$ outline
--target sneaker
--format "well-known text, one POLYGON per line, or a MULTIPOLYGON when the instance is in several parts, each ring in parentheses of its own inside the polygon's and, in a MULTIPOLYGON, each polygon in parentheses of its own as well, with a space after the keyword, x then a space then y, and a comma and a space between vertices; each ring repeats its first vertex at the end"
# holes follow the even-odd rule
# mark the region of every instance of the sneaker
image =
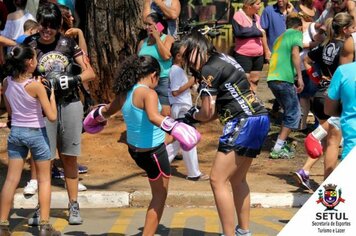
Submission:
POLYGON ((63 179, 64 177, 64 172, 59 169, 58 167, 54 166, 52 168, 52 178, 59 179, 63 179))
POLYGON ((294 178, 296 179, 298 183, 302 185, 302 186, 308 190, 312 190, 309 180, 309 175, 305 173, 306 172, 302 169, 299 169, 299 170, 293 173, 294 178))
POLYGON ((41 223, 40 228, 40 236, 61 236, 61 232, 55 230, 52 225, 47 222, 48 223, 41 223))
POLYGON ((11 236, 11 233, 9 229, 9 222, 7 221, 3 222, 1 222, 0 227, 0 235, 3 236, 11 236))
POLYGON ((35 211, 33 215, 33 216, 28 219, 28 225, 31 226, 39 226, 40 222, 40 208, 38 204, 35 209, 35 211))
POLYGON ((277 151, 272 148, 271 152, 270 153, 270 158, 273 159, 290 159, 294 158, 295 155, 294 152, 295 151, 293 147, 289 147, 286 143, 279 151, 277 151))
POLYGON ((186 179, 192 181, 206 181, 210 179, 209 175, 203 174, 203 172, 200 176, 194 177, 188 177, 187 175, 186 179))
MULTIPOLYGON (((86 191, 87 189, 87 187, 83 184, 79 182, 78 183, 78 191, 86 191)), ((66 185, 65 183, 65 187, 66 189, 66 185)))
POLYGON ((244 232, 246 231, 241 229, 240 229, 238 225, 235 227, 235 235, 238 236, 252 236, 252 235, 251 231, 244 232))
POLYGON ((68 206, 69 210, 69 220, 68 220, 70 225, 79 225, 83 223, 83 221, 80 215, 80 211, 78 202, 75 201, 68 204, 70 205, 68 206))
POLYGON ((36 179, 31 179, 24 188, 23 193, 25 195, 33 195, 37 192, 38 188, 38 184, 36 179))
POLYGON ((78 173, 81 174, 89 172, 88 171, 88 167, 80 164, 78 164, 78 173))

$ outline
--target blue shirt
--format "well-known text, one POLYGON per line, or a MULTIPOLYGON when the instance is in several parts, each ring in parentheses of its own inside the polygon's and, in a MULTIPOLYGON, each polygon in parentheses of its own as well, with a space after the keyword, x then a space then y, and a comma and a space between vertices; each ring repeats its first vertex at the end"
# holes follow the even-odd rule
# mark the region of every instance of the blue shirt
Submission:
POLYGON ((18 44, 22 44, 24 41, 28 36, 29 35, 22 34, 24 35, 20 35, 16 40, 17 45, 18 44))
MULTIPOLYGON (((148 87, 144 85, 136 84, 127 94, 126 100, 122 108, 123 117, 127 127, 127 142, 131 145, 138 148, 151 148, 156 147, 163 143, 165 139, 165 132, 158 127, 152 124, 148 118, 146 111, 136 107, 132 102, 133 94, 136 88, 141 87, 148 87)), ((158 110, 161 111, 161 106, 158 101, 158 110)))
POLYGON ((270 51, 272 51, 275 40, 286 30, 286 15, 280 12, 279 8, 277 4, 275 4, 271 6, 267 6, 263 11, 261 17, 261 26, 266 32, 267 40, 270 51))
POLYGON ((342 111, 340 119, 342 134, 344 138, 344 145, 342 154, 342 158, 345 158, 350 151, 356 146, 356 73, 355 75, 356 62, 353 63, 342 65, 338 67, 333 76, 328 90, 328 97, 333 100, 340 100, 342 104, 342 111))

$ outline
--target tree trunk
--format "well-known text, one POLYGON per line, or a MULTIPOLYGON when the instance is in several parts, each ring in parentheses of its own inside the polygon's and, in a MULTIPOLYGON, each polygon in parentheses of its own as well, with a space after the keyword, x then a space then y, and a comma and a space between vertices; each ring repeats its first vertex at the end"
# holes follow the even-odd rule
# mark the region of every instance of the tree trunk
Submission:
POLYGON ((86 39, 88 46, 88 53, 90 57, 91 64, 96 72, 97 79, 90 83, 90 89, 97 102, 108 102, 112 96, 111 86, 117 69, 120 64, 126 57, 135 53, 138 42, 137 37, 142 24, 142 11, 142 0, 85 0, 86 8, 87 15, 86 24, 86 39))

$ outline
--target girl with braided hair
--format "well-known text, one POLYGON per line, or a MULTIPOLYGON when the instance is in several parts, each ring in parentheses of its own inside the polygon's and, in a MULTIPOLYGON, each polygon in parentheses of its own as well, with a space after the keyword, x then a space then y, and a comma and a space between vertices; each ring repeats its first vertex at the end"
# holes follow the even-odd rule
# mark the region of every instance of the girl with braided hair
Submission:
POLYGON ((5 68, 12 74, 4 80, 5 100, 6 107, 8 112, 11 117, 11 131, 8 140, 8 154, 9 160, 7 177, 2 189, 1 195, 0 216, 0 235, 5 236, 10 235, 8 218, 16 188, 20 180, 23 167, 29 151, 30 151, 34 160, 37 171, 37 177, 39 181, 39 200, 41 216, 40 229, 39 235, 62 235, 49 224, 49 217, 51 193, 50 164, 51 155, 48 137, 46 131, 44 118, 41 111, 43 111, 49 121, 54 121, 57 117, 57 112, 53 89, 45 88, 41 83, 36 81, 32 75, 37 65, 37 61, 36 54, 33 48, 29 46, 20 45, 14 47, 6 63, 5 68), (49 92, 49 98, 46 92, 49 92))
MULTIPOLYGON (((156 231, 163 212, 168 190, 169 177, 171 176, 171 170, 165 143, 165 132, 170 134, 180 142, 183 149, 190 150, 196 145, 200 138, 200 134, 192 127, 183 123, 178 122, 169 117, 165 117, 160 114, 162 107, 159 101, 158 96, 154 89, 159 83, 160 66, 157 60, 150 56, 141 56, 133 55, 126 59, 122 64, 113 86, 113 90, 116 95, 115 99, 110 104, 101 106, 91 112, 84 120, 84 129, 89 133, 96 133, 102 130, 106 123, 106 119, 120 110, 122 111, 123 117, 127 127, 127 138, 128 150, 132 158, 140 168, 142 168, 147 174, 152 194, 152 198, 147 210, 145 223, 143 231, 143 235, 154 235, 156 231)), ((171 141, 168 137, 166 141, 171 141)))

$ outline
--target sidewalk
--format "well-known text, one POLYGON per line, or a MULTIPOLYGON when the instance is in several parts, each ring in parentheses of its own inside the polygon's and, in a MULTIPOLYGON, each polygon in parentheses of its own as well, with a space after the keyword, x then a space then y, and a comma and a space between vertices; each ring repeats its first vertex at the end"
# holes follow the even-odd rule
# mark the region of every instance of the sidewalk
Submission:
MULTIPOLYGON (((78 158, 78 162, 89 167, 88 173, 80 175, 81 181, 88 189, 88 191, 79 193, 79 200, 81 208, 109 207, 140 207, 147 206, 151 196, 148 181, 143 172, 130 157, 127 151, 127 146, 122 141, 124 134, 125 126, 120 115, 111 119, 104 131, 95 135, 83 134, 82 155, 78 158)), ((271 130, 261 153, 253 162, 247 177, 251 192, 252 207, 300 207, 311 194, 304 191, 297 186, 292 176, 293 172, 302 167, 307 157, 305 153, 303 142, 306 135, 296 132, 291 135, 294 140, 298 141, 296 158, 289 160, 273 160, 268 158, 269 151, 273 145, 280 127, 272 124, 271 130)), ((189 181, 185 179, 186 171, 183 161, 173 161, 172 166, 172 175, 169 186, 167 205, 188 207, 193 206, 215 206, 214 200, 209 181, 189 181)), ((218 137, 220 136, 222 129, 221 125, 217 122, 197 126, 203 137, 198 146, 198 154, 200 169, 204 174, 209 174, 216 151, 218 137)), ((38 202, 36 196, 25 199, 22 193, 23 188, 30 179, 30 172, 26 164, 14 203, 15 208, 34 208, 38 202)), ((53 180, 52 208, 66 208, 68 200, 67 194, 62 181, 53 180)), ((7 129, 0 129, 0 187, 2 187, 6 175, 7 163, 6 145, 7 129)), ((323 180, 323 163, 321 159, 313 168, 311 174, 311 184, 315 190, 323 180)), ((267 108, 271 108, 271 100, 273 96, 267 86, 266 82, 263 78, 259 84, 257 95, 264 101, 267 108)), ((4 122, 7 114, 1 114, 0 122, 4 122)))

